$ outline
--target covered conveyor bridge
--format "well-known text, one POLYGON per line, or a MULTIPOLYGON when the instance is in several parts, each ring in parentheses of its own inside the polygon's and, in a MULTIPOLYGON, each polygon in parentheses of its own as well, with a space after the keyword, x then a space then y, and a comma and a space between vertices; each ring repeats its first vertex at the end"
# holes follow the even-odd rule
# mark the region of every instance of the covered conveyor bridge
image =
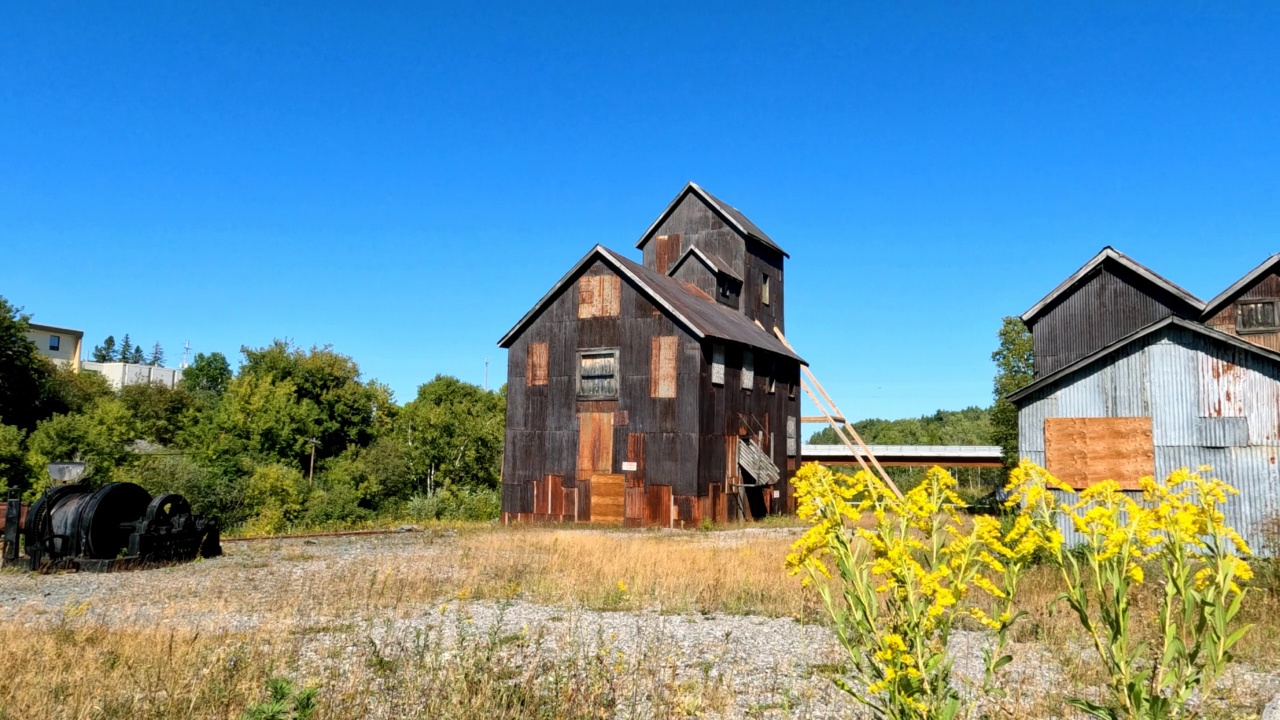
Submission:
MULTIPOLYGON (((997 468, 1002 466, 1002 449, 998 446, 891 445, 872 445, 866 446, 870 453, 883 466, 928 467, 932 466, 955 467, 997 468)), ((802 462, 818 462, 825 465, 859 465, 859 459, 855 457, 851 448, 842 444, 803 444, 801 451, 802 462)), ((867 460, 865 454, 862 459, 867 460)))

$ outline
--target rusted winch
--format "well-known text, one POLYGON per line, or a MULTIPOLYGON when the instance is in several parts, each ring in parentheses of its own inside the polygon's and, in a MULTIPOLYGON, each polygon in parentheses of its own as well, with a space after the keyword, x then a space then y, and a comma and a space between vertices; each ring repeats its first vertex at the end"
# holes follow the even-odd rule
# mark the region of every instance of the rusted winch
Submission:
POLYGON ((189 502, 179 494, 163 494, 154 498, 138 484, 117 481, 96 489, 82 483, 55 486, 27 508, 15 497, 7 502, 3 530, 3 564, 24 566, 31 570, 62 569, 105 571, 141 565, 188 561, 200 557, 213 557, 221 554, 219 527, 215 521, 192 514, 189 502))

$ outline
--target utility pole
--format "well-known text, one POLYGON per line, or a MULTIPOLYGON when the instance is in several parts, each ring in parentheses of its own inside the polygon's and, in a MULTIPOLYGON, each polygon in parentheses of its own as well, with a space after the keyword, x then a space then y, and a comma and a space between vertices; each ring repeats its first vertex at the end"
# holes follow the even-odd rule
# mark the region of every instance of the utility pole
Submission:
POLYGON ((191 347, 188 339, 184 346, 184 352, 182 361, 180 367, 182 369, 186 369, 188 366, 189 355, 191 347))
POLYGON ((315 438, 306 438, 306 442, 311 445, 310 461, 310 465, 308 477, 308 485, 309 491, 313 489, 313 482, 316 448, 319 444, 319 440, 315 438))

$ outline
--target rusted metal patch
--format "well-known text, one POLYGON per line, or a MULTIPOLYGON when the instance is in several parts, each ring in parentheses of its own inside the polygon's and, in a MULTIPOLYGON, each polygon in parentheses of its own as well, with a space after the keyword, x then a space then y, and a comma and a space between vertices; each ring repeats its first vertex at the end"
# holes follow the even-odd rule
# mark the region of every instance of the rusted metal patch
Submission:
POLYGON ((610 412, 586 412, 579 414, 579 442, 577 463, 579 479, 585 479, 597 473, 611 473, 613 469, 613 442, 614 414, 610 412))
POLYGON ((620 313, 620 297, 621 293, 620 278, 615 275, 585 275, 578 280, 578 319, 585 319, 603 317, 618 317, 620 313))
POLYGON ((549 345, 545 342, 529 343, 527 354, 526 375, 526 386, 544 386, 548 384, 548 367, 549 345))
POLYGON ((1227 360, 1202 353, 1200 359, 1201 411, 1202 417, 1241 417, 1245 416, 1244 403, 1245 369, 1227 360))

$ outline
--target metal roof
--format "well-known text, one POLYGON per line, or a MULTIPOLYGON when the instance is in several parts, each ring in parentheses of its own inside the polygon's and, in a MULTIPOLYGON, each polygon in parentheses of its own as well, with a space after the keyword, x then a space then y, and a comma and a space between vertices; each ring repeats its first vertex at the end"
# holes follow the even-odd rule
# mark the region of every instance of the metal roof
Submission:
POLYGON ((1280 260, 1280 254, 1274 254, 1266 260, 1215 297, 1206 304, 1201 314, 1202 320, 1213 316, 1224 306, 1233 300, 1235 296, 1250 286, 1263 275, 1274 268, 1280 260))
POLYGON ((695 246, 691 246, 672 267, 667 274, 672 277, 686 260, 692 257, 701 261, 714 273, 725 275, 739 282, 744 280, 728 263, 714 255, 706 252, 695 246))
POLYGON ((498 342, 499 347, 509 347, 515 339, 536 317, 578 274, 592 260, 599 259, 635 284, 640 292, 669 313, 694 336, 700 339, 709 337, 740 343, 804 362, 801 358, 772 335, 744 315, 707 297, 697 295, 685 288, 682 283, 617 254, 601 245, 596 245, 563 276, 498 342))
POLYGON ((789 258, 789 254, 778 245, 746 216, 734 207, 720 200, 691 180, 677 195, 662 213, 651 225, 636 243, 636 248, 641 248, 686 196, 691 193, 695 194, 729 225, 745 238, 753 239, 789 258))
POLYGON ((1176 316, 1168 316, 1134 332, 1062 368, 1039 379, 1007 396, 1008 401, 1016 402, 1078 370, 1141 339, 1170 326, 1176 326, 1249 352, 1270 360, 1280 362, 1280 352, 1273 351, 1245 341, 1236 336, 1221 332, 1196 322, 1183 319, 1176 316))
POLYGON ((1020 316, 1024 323, 1030 322, 1040 314, 1059 297, 1073 288, 1085 279, 1092 271, 1105 262, 1113 262, 1127 268, 1154 285, 1168 292, 1197 311, 1203 311, 1205 304, 1189 292, 1148 268, 1109 246, 1105 246, 1100 252, 1043 298, 1020 316))

